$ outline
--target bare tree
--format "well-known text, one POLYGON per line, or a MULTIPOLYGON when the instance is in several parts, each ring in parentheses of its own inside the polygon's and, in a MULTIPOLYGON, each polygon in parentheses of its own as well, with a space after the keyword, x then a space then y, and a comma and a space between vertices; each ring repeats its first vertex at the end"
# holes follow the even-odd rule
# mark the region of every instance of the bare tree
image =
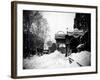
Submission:
POLYGON ((47 20, 44 18, 43 17, 41 12, 37 11, 30 11, 24 10, 23 13, 23 52, 24 56, 22 57, 26 58, 26 57, 31 55, 29 54, 35 55, 36 53, 36 49, 40 47, 41 48, 43 48, 43 46, 46 36, 47 38, 48 27, 47 20))

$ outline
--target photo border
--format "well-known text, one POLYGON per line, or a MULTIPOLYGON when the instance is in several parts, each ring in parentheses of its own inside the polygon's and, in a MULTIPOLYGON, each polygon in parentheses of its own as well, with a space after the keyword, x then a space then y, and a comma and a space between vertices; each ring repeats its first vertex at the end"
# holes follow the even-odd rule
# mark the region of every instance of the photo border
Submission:
POLYGON ((59 76, 74 75, 89 74, 93 74, 98 72, 98 66, 97 68, 98 64, 97 66, 98 61, 98 57, 97 56, 98 56, 97 52, 98 48, 97 46, 98 42, 98 34, 97 29, 98 31, 97 23, 98 25, 98 18, 97 17, 98 13, 97 15, 98 10, 97 6, 93 6, 83 5, 79 5, 69 4, 65 4, 51 3, 47 3, 37 2, 33 2, 19 1, 12 1, 11 4, 11 77, 13 78, 17 78, 15 79, 20 78, 25 78, 40 77, 46 77, 55 76, 59 76), (74 73, 70 73, 56 74, 51 74, 47 75, 49 74, 43 75, 39 75, 25 76, 17 76, 17 4, 26 4, 31 5, 29 4, 33 5, 31 4, 42 5, 47 5, 48 7, 48 5, 52 6, 67 7, 75 7, 79 8, 77 7, 82 8, 89 8, 96 9, 96 67, 96 71, 90 72, 86 72, 74 73))

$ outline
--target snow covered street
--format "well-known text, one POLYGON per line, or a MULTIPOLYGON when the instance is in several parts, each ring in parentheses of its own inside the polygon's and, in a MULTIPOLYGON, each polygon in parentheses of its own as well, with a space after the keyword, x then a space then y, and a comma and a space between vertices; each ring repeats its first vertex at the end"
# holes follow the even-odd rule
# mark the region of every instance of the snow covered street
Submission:
POLYGON ((27 69, 46 69, 46 68, 50 69, 53 68, 51 69, 55 68, 53 69, 58 68, 67 68, 76 67, 80 67, 79 63, 80 64, 83 66, 89 66, 91 58, 90 57, 90 52, 84 51, 83 51, 79 53, 72 53, 69 57, 65 57, 65 54, 63 54, 56 50, 54 53, 46 54, 42 55, 44 56, 39 56, 35 55, 32 57, 24 59, 23 64, 24 68, 27 69), (71 63, 70 61, 69 58, 70 59, 72 59, 71 63))

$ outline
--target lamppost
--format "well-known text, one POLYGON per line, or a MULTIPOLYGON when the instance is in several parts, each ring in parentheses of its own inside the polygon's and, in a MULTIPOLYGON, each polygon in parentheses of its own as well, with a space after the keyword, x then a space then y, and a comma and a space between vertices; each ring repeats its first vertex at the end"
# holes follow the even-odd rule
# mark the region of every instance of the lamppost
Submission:
POLYGON ((70 40, 74 37, 70 36, 69 37, 68 28, 65 29, 67 29, 66 33, 67 32, 65 36, 65 40, 66 48, 66 54, 65 55, 66 57, 70 55, 71 52, 70 47, 70 40))
POLYGON ((66 29, 67 34, 68 36, 68 26, 66 29))

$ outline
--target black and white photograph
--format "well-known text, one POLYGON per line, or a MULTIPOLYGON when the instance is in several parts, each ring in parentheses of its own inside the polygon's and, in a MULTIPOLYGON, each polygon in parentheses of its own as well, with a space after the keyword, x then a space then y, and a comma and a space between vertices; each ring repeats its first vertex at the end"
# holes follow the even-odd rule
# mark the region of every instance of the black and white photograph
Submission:
POLYGON ((14 1, 16 2, 12 2, 12 34, 12 54, 11 58, 12 73, 12 77, 17 78, 35 77, 54 76, 67 75, 82 74, 86 74, 97 73, 97 7, 95 6, 73 5, 65 4, 39 3, 33 2, 20 2, 14 1))
POLYGON ((61 12, 53 12, 37 11, 27 10, 23 10, 23 69, 42 69, 63 68, 80 67, 91 66, 91 14, 87 13, 79 13, 61 12))

